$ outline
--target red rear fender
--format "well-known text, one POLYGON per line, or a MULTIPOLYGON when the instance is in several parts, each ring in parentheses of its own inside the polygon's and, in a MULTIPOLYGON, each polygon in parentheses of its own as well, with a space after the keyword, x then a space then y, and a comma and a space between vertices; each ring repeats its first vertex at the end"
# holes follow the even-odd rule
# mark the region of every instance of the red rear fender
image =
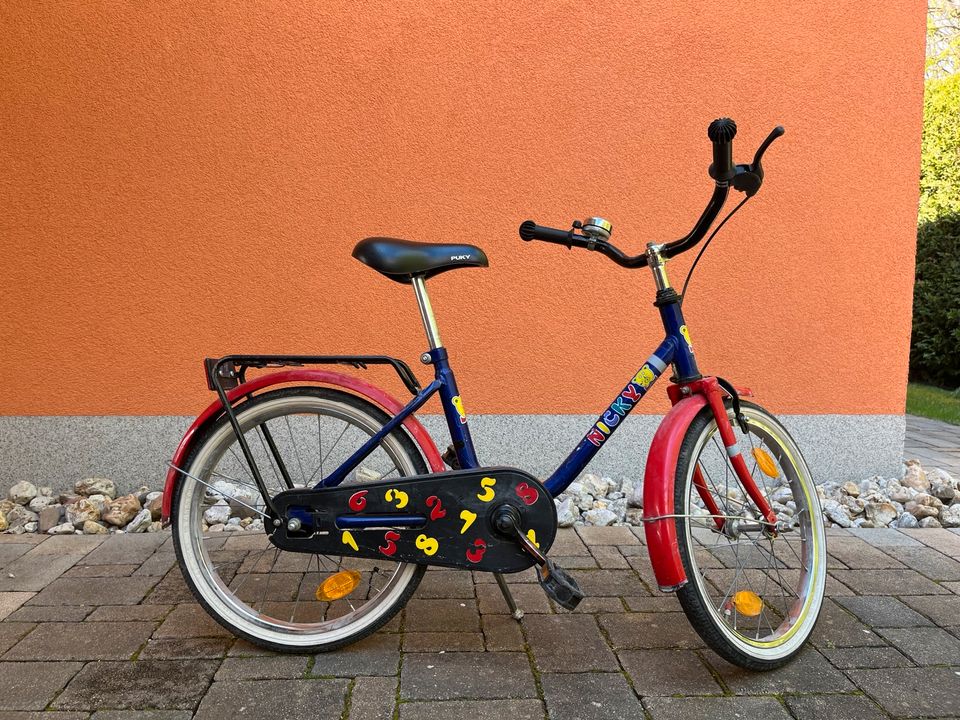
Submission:
MULTIPOLYGON (((302 382, 316 383, 340 388, 371 401, 393 416, 397 414, 405 407, 399 401, 375 386, 353 376, 321 369, 297 369, 277 372, 262 376, 238 386, 227 393, 229 401, 234 402, 248 394, 275 385, 302 382)), ((222 415, 222 405, 217 399, 191 425, 179 443, 172 460, 173 466, 182 467, 206 428, 222 415)), ((445 470, 444 463, 430 435, 414 416, 410 416, 402 423, 425 456, 431 471, 438 472, 445 470)), ((169 523, 174 492, 181 476, 179 472, 170 467, 167 474, 162 503, 162 520, 165 525, 169 523)))

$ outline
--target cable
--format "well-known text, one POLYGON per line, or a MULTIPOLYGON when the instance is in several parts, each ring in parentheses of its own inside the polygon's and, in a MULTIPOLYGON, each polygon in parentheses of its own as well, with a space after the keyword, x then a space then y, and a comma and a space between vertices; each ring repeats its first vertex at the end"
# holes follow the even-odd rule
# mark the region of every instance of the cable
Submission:
POLYGON ((700 259, 709 245, 713 238, 730 218, 749 200, 751 196, 745 196, 716 227, 702 246, 689 270, 683 285, 680 300, 681 308, 686 296, 687 287, 693 273, 700 259))

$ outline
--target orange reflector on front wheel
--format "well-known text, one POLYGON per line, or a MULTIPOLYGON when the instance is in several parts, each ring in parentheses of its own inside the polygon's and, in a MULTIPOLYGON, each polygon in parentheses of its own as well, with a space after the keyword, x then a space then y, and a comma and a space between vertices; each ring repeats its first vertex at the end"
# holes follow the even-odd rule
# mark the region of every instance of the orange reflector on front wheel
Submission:
POLYGON ((316 594, 317 599, 323 601, 333 601, 347 596, 359 585, 361 578, 358 572, 351 570, 345 570, 336 573, 327 578, 317 589, 316 594))
POLYGON ((751 591, 747 590, 743 590, 738 592, 734 595, 733 602, 734 606, 739 614, 749 617, 753 617, 760 614, 763 606, 763 602, 759 596, 751 591))
POLYGON ((771 456, 767 452, 761 448, 753 448, 752 453, 758 466, 764 474, 772 478, 778 477, 779 472, 775 463, 771 456))

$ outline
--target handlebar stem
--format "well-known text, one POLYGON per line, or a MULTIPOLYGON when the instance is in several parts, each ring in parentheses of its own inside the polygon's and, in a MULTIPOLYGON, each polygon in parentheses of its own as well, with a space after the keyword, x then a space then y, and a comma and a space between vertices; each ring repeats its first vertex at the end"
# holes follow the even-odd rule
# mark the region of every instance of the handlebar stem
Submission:
POLYGON ((658 292, 665 290, 670 287, 665 268, 666 261, 662 254, 663 245, 648 244, 647 254, 647 263, 653 274, 658 292))

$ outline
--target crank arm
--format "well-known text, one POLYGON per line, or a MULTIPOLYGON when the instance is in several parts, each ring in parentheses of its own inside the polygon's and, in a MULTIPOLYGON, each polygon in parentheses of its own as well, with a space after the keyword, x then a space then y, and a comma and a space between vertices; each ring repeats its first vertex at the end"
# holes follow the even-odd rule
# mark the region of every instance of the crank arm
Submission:
POLYGON ((568 610, 574 610, 585 596, 575 580, 564 570, 546 557, 532 540, 523 533, 519 523, 520 518, 515 506, 503 505, 495 511, 492 517, 493 525, 497 530, 517 542, 521 547, 536 563, 538 581, 545 593, 562 607, 568 610))
POLYGON ((501 505, 496 511, 492 518, 494 527, 500 532, 514 540, 522 547, 523 551, 532 557, 536 564, 542 567, 546 565, 548 561, 546 557, 533 542, 530 538, 525 535, 520 526, 520 516, 517 508, 511 505, 501 505))

